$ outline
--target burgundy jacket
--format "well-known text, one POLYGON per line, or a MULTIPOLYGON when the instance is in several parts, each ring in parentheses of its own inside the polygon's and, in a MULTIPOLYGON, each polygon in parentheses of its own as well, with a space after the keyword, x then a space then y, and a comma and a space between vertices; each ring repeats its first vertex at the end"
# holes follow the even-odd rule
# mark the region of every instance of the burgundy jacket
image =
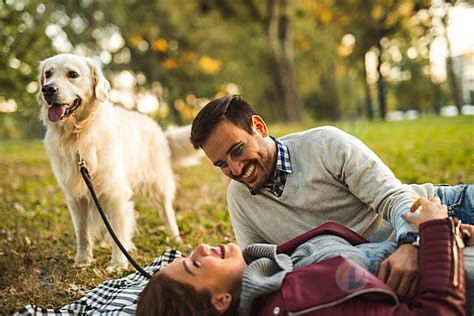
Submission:
MULTIPOLYGON (((430 315, 465 315, 466 298, 462 249, 461 233, 456 225, 449 219, 429 221, 420 225, 419 273, 419 282, 416 296, 409 303, 400 303, 394 291, 376 277, 350 261, 340 256, 318 262, 287 274, 279 291, 258 298, 253 304, 252 315, 303 315, 307 316, 324 315, 338 316, 359 315, 430 315)), ((367 242, 363 237, 343 226, 335 223, 326 223, 279 246, 277 252, 290 254, 299 245, 313 237, 323 234, 333 234, 344 238, 354 245, 367 242)))

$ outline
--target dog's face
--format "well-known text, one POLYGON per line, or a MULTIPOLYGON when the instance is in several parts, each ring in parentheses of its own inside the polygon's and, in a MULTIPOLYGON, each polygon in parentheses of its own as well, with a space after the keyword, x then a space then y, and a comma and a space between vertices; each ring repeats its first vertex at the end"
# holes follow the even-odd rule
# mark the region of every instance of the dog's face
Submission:
POLYGON ((110 87, 109 83, 104 77, 98 63, 89 58, 70 54, 61 54, 44 60, 40 65, 40 85, 41 89, 38 98, 43 105, 42 115, 45 122, 49 121, 55 123, 62 120, 65 121, 76 113, 87 112, 87 107, 94 106, 97 102, 96 101, 103 102, 107 100, 110 87))

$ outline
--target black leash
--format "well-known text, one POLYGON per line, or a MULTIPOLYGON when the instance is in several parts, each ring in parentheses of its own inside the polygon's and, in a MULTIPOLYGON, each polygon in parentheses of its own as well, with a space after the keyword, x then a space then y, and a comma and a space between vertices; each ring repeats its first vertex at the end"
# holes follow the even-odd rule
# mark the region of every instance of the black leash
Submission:
POLYGON ((117 245, 126 257, 130 263, 134 266, 136 270, 142 274, 145 277, 149 279, 151 278, 151 275, 141 268, 134 260, 123 246, 118 238, 115 234, 101 206, 92 184, 91 178, 85 162, 79 155, 79 165, 81 174, 90 192, 98 210, 110 234, 117 245))

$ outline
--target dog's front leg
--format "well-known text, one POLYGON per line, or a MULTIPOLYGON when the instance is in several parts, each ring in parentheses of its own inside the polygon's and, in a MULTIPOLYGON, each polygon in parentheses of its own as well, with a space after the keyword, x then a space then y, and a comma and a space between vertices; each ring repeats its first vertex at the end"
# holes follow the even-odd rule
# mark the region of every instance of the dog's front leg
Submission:
MULTIPOLYGON (((129 200, 126 193, 130 190, 124 190, 122 195, 121 193, 107 199, 106 208, 107 216, 114 231, 120 241, 126 250, 129 251, 134 249, 134 245, 132 241, 132 237, 135 230, 135 223, 134 206, 133 202, 129 200)), ((110 273, 117 268, 125 268, 128 266, 128 262, 125 256, 117 245, 113 241, 112 246, 112 256, 111 263, 107 269, 110 273)))
POLYGON ((72 218, 75 231, 76 238, 76 242, 77 250, 75 260, 75 265, 81 266, 88 265, 92 262, 93 258, 92 251, 93 243, 88 220, 89 214, 88 205, 87 200, 83 198, 77 199, 69 197, 68 196, 67 201, 68 207, 72 218))

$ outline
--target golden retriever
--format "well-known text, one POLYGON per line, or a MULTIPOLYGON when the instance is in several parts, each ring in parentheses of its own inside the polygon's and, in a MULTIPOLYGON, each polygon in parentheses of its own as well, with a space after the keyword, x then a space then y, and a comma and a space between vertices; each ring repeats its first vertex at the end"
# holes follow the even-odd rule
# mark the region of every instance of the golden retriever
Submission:
MULTIPOLYGON (((148 197, 161 211, 161 215, 172 236, 179 239, 179 232, 172 205, 175 193, 175 183, 170 160, 177 161, 195 152, 189 140, 190 126, 169 130, 166 134, 150 117, 107 103, 110 86, 103 74, 99 64, 90 58, 69 54, 61 54, 44 60, 40 65, 40 91, 38 98, 42 106, 40 116, 47 129, 44 141, 54 174, 60 186, 64 192, 75 230, 77 249, 75 265, 89 265, 93 258, 92 251, 94 238, 103 226, 89 192, 81 176, 78 166, 79 156, 84 159, 89 169, 96 192, 115 232, 127 250, 133 249, 132 237, 135 230, 134 204, 131 199, 136 190, 144 192, 148 197)), ((113 243, 111 264, 108 269, 127 266, 127 260, 118 247, 113 243)))

